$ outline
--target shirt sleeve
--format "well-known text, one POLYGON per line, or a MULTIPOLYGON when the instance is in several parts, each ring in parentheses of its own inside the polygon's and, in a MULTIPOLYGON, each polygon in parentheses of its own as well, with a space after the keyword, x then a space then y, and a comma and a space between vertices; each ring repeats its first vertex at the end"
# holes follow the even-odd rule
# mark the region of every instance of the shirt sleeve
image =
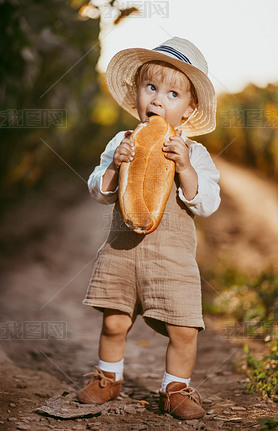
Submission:
POLYGON ((125 131, 122 131, 117 134, 107 145, 104 151, 101 155, 100 160, 100 164, 97 166, 89 177, 88 182, 88 186, 90 193, 97 202, 104 204, 113 204, 117 200, 118 196, 118 185, 114 191, 106 191, 106 192, 102 190, 102 184, 103 176, 111 162, 112 162, 115 150, 118 146, 124 137, 125 131))
POLYGON ((198 190, 196 195, 192 200, 188 200, 184 197, 181 186, 178 191, 179 197, 191 211, 194 215, 206 217, 214 213, 218 208, 221 202, 220 193, 220 189, 218 182, 220 178, 220 174, 213 162, 210 155, 204 146, 194 141, 190 148, 190 161, 198 176, 198 190))

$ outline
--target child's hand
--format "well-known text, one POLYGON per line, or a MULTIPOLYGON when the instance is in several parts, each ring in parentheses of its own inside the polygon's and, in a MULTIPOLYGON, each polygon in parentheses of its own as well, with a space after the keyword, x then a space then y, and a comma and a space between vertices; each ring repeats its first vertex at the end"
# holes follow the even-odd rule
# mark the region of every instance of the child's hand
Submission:
POLYGON ((125 137, 121 142, 114 152, 113 161, 117 169, 120 167, 122 162, 131 162, 133 159, 134 154, 135 156, 134 146, 133 144, 128 137, 125 137))
MULTIPOLYGON (((189 145, 185 142, 181 136, 170 136, 168 141, 165 142, 163 146, 163 150, 165 153, 165 157, 169 159, 174 161, 176 165, 176 173, 180 173, 185 170, 190 166, 189 151, 189 145)), ((188 139, 186 140, 189 142, 191 141, 188 139)))

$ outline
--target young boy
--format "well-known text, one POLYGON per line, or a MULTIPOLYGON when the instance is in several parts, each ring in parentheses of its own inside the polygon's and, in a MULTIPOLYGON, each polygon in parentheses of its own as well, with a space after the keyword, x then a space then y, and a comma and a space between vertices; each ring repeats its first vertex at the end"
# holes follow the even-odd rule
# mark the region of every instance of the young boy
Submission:
POLYGON ((164 143, 163 150, 166 158, 173 160, 176 166, 175 180, 160 224, 155 231, 148 235, 140 235, 130 230, 124 225, 117 198, 118 182, 118 170, 122 162, 132 162, 135 152, 126 132, 120 132, 110 141, 101 157, 100 165, 95 168, 88 181, 90 192, 98 202, 106 204, 115 203, 110 232, 107 239, 98 252, 96 264, 84 303, 103 311, 103 323, 99 345, 99 363, 86 386, 78 394, 79 401, 87 403, 101 403, 117 397, 121 390, 126 337, 138 314, 142 314, 147 324, 170 339, 166 353, 166 368, 160 392, 159 408, 181 419, 199 418, 205 414, 197 391, 189 385, 195 361, 198 331, 204 329, 201 306, 201 286, 199 272, 195 258, 196 239, 194 215, 208 216, 219 208, 220 201, 218 181, 219 173, 215 167, 207 150, 200 144, 187 138, 212 131, 215 127, 216 95, 213 86, 207 75, 207 63, 200 51, 190 41, 174 37, 153 50, 141 49, 127 49, 116 54, 109 63, 106 75, 108 88, 118 103, 141 122, 146 122, 151 115, 160 115, 176 129, 177 134, 164 143))

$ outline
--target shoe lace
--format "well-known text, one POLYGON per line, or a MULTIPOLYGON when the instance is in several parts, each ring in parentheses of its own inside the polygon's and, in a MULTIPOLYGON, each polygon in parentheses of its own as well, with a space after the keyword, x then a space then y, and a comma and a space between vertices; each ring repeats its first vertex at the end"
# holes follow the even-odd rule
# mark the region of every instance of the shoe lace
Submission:
POLYGON ((201 406, 201 397, 198 391, 194 388, 190 387, 186 387, 176 391, 170 391, 167 395, 168 401, 170 405, 170 396, 174 394, 180 394, 184 396, 188 397, 201 406))
MULTIPOLYGON (((105 387, 106 386, 108 382, 113 383, 114 383, 115 379, 114 378, 110 378, 104 375, 103 371, 97 366, 95 366, 93 372, 90 372, 83 375, 83 377, 90 376, 92 376, 92 379, 95 380, 100 380, 100 385, 101 387, 105 387)), ((91 380, 87 383, 88 384, 91 380)))

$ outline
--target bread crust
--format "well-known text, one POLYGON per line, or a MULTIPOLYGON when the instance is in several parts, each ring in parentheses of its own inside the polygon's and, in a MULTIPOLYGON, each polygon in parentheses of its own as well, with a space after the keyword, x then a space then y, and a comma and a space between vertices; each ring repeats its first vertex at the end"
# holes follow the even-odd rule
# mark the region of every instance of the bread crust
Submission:
POLYGON ((166 204, 170 194, 175 174, 175 163, 165 157, 162 150, 164 142, 171 136, 176 135, 175 129, 160 116, 152 116, 148 122, 140 123, 132 133, 130 139, 134 144, 135 155, 133 162, 122 162, 119 174, 119 188, 118 192, 119 202, 125 224, 132 230, 140 234, 148 234, 152 232, 156 229, 160 222, 164 212, 166 204))

